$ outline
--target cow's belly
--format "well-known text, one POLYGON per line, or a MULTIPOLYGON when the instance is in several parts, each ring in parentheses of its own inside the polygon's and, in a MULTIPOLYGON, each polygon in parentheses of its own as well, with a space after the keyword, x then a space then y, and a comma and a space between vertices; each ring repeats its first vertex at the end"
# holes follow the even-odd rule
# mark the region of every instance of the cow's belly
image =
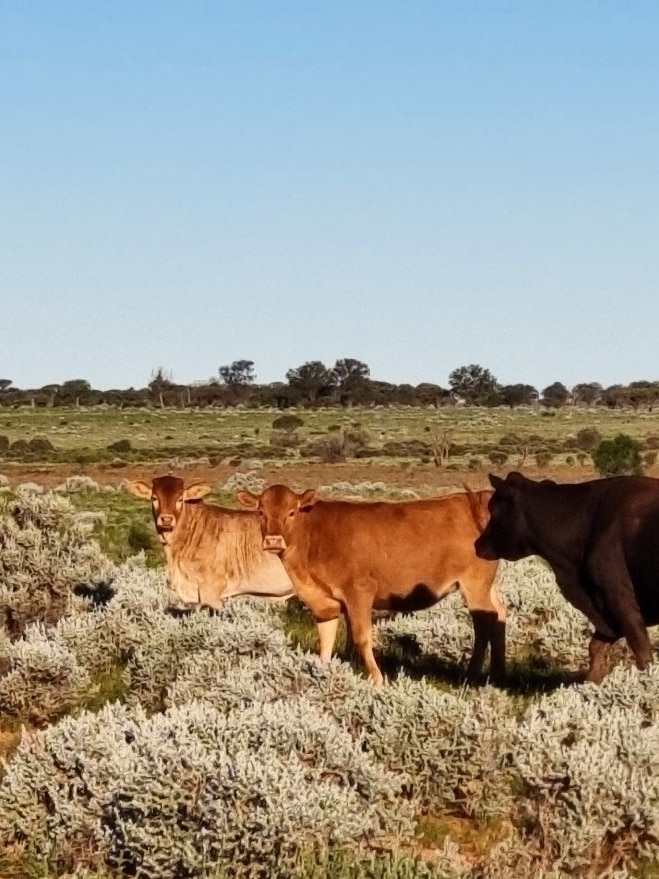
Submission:
POLYGON ((404 592, 390 592, 377 595, 374 601, 374 608, 380 610, 389 610, 401 612, 411 612, 428 608, 459 588, 459 584, 456 582, 446 586, 432 588, 423 583, 419 583, 404 592))

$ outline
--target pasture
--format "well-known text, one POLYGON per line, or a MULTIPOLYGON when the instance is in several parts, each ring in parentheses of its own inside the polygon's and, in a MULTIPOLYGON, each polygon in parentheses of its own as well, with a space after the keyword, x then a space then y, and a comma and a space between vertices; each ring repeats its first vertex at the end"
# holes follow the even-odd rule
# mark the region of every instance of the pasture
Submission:
MULTIPOLYGON (((469 614, 457 595, 428 610, 376 621, 377 655, 389 682, 375 689, 343 653, 325 667, 315 656, 315 632, 306 610, 294 601, 282 607, 247 598, 230 600, 219 614, 174 614, 149 509, 120 488, 122 479, 173 469, 188 480, 210 480, 216 500, 233 504, 233 489, 281 480, 300 487, 321 486, 324 495, 387 498, 425 496, 467 483, 482 488, 492 467, 485 451, 509 435, 555 451, 542 468, 526 450, 524 473, 576 480, 594 476, 591 459, 566 463, 580 430, 596 427, 603 439, 627 432, 651 448, 659 430, 659 414, 564 409, 546 417, 532 410, 404 410, 300 411, 299 442, 278 447, 273 412, 0 410, 0 434, 14 440, 47 436, 61 460, 1 460, 0 490, 0 751, 4 759, 0 789, 0 878, 13 877, 322 877, 490 879, 509 877, 654 877, 659 868, 659 671, 636 672, 624 645, 615 649, 616 668, 599 688, 581 683, 587 660, 588 624, 563 600, 548 569, 536 559, 503 566, 500 587, 508 607, 508 679, 503 687, 465 685, 464 673, 472 636, 469 614), (298 452, 315 438, 359 430, 371 449, 447 433, 457 450, 438 468, 418 446, 389 447, 394 454, 328 462, 298 452), (131 450, 109 455, 107 446, 128 439, 131 450), (257 452, 273 446, 286 454, 261 459, 257 452)), ((517 466, 524 451, 520 441, 498 473, 517 466)))

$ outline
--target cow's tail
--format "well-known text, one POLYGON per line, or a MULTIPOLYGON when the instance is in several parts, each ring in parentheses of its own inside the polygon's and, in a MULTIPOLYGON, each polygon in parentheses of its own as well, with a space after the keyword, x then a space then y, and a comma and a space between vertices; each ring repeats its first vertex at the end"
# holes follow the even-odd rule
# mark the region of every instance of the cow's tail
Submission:
POLYGON ((491 495, 491 491, 482 491, 474 492, 467 483, 462 483, 467 495, 468 500, 473 519, 479 532, 482 533, 486 527, 489 519, 488 504, 491 495))

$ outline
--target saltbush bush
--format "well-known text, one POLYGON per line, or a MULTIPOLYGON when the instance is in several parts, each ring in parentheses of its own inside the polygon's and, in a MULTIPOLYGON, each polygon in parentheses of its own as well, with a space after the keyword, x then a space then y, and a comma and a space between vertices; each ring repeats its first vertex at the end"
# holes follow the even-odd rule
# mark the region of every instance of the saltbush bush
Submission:
POLYGON ((15 497, 0 494, 0 624, 12 637, 22 634, 28 624, 37 621, 52 624, 64 614, 71 604, 73 586, 101 580, 111 575, 112 567, 95 542, 89 536, 92 525, 77 517, 69 499, 50 493, 40 494, 25 486, 19 486, 15 497))

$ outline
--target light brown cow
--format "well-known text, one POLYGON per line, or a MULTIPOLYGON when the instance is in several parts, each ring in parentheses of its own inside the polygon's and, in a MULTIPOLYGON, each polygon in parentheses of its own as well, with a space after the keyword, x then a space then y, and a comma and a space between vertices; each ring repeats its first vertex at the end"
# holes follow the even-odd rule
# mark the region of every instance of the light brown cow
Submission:
POLYGON ((165 553, 171 586, 184 604, 218 609, 226 598, 238 595, 255 595, 273 599, 283 599, 294 595, 293 587, 280 560, 271 553, 264 552, 258 518, 254 513, 207 504, 201 500, 212 490, 208 484, 197 482, 185 487, 183 479, 167 475, 155 478, 151 485, 141 481, 129 482, 126 487, 136 497, 150 501, 158 536, 165 553))
POLYGON ((472 678, 480 673, 489 644, 491 678, 499 680, 505 676, 505 608, 494 585, 498 564, 484 561, 475 556, 474 543, 486 523, 490 491, 458 493, 440 498, 402 502, 367 502, 318 499, 314 489, 300 494, 283 485, 272 485, 259 496, 243 490, 236 495, 241 504, 260 513, 264 549, 279 554, 299 596, 316 618, 322 660, 330 660, 340 614, 345 614, 353 642, 360 653, 369 677, 379 684, 383 679, 372 651, 371 609, 377 608, 407 611, 425 608, 458 589, 463 593, 473 620, 475 639, 467 674, 472 678))

